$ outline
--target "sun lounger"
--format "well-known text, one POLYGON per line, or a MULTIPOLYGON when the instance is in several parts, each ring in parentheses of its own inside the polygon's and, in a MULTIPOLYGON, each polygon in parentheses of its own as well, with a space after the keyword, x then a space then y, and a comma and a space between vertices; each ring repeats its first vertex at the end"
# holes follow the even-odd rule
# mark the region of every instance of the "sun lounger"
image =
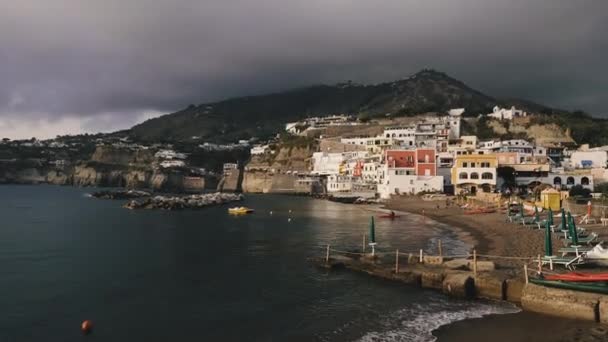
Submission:
POLYGON ((574 247, 570 246, 572 247, 567 247, 561 248, 557 251, 562 254, 562 258, 569 254, 574 254, 577 256, 589 251, 593 248, 592 247, 586 246, 578 246, 574 247))
POLYGON ((565 267, 570 270, 574 270, 576 266, 584 263, 582 256, 579 255, 574 257, 554 257, 556 256, 550 257, 543 257, 542 262, 541 260, 542 265, 561 265, 565 267))
MULTIPOLYGON (((592 232, 592 233, 585 237, 578 237, 578 242, 581 244, 590 244, 595 241, 598 237, 598 234, 594 232, 592 232)), ((568 238, 564 240, 564 243, 566 246, 572 243, 572 239, 570 238, 568 238)))

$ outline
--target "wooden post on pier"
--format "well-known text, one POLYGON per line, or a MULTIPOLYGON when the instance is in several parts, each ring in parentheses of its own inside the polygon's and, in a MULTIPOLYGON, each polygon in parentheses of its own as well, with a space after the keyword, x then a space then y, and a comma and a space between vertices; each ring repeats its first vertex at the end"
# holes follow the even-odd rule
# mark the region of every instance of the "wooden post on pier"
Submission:
POLYGON ((438 253, 441 258, 443 256, 442 249, 442 242, 440 238, 438 241, 438 253))
POLYGON ((362 248, 362 252, 365 253, 366 249, 366 235, 364 232, 363 237, 362 241, 363 239, 362 248))
POLYGON ((326 251, 326 257, 325 260, 327 265, 329 262, 330 250, 330 246, 328 243, 326 251))
POLYGON ((538 256, 538 273, 541 274, 542 272, 542 263, 540 253, 538 256))
POLYGON ((399 251, 397 248, 395 255, 396 253, 395 266, 395 274, 398 274, 399 272, 399 251))
POLYGON ((525 283, 528 284, 528 271, 527 264, 524 264, 524 271, 525 283))
POLYGON ((476 280, 477 276, 477 258, 476 249, 474 249, 473 252, 473 269, 474 277, 476 280))
POLYGON ((419 251, 419 263, 423 263, 423 251, 421 248, 419 251))

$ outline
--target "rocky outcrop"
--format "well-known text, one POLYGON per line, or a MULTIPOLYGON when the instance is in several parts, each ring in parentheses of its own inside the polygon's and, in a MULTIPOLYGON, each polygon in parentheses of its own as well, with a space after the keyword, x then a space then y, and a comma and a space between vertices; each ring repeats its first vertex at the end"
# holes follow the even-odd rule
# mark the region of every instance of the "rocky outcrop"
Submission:
POLYGON ((158 196, 142 199, 137 199, 129 201, 124 207, 130 209, 160 209, 173 210, 191 208, 201 208, 213 205, 217 205, 242 200, 243 196, 239 194, 222 193, 218 193, 198 195, 180 196, 168 197, 170 196, 158 196))
POLYGON ((47 172, 46 177, 46 182, 50 184, 59 185, 67 185, 72 184, 72 174, 71 170, 67 172, 62 170, 51 170, 47 172))

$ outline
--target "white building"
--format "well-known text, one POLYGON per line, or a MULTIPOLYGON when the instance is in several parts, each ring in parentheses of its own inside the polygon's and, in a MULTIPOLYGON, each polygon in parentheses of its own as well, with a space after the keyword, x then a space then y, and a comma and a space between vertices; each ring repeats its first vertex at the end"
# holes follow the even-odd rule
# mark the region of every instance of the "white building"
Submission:
POLYGON ((396 126, 394 127, 386 127, 382 135, 385 138, 391 138, 394 140, 399 142, 399 145, 406 147, 415 147, 415 140, 416 142, 415 136, 416 130, 415 126, 396 126))
POLYGON ((380 168, 381 164, 379 162, 375 161, 370 161, 372 162, 366 162, 363 164, 362 177, 362 178, 364 182, 373 183, 378 183, 379 177, 380 168))
POLYGON ((590 174, 585 174, 555 173, 549 173, 548 177, 542 180, 542 183, 550 184, 559 189, 569 189, 576 185, 580 185, 585 188, 592 190, 594 185, 593 180, 593 176, 590 174))
POLYGON ((573 168, 606 168, 608 161, 608 156, 606 151, 597 150, 581 151, 573 151, 570 158, 570 162, 573 168))
POLYGON ((452 140, 460 138, 461 132, 461 115, 465 112, 465 108, 459 108, 455 109, 448 110, 449 115, 447 119, 447 128, 449 128, 449 139, 452 140))
POLYGON ((262 155, 266 153, 269 149, 269 146, 267 145, 256 145, 251 148, 250 153, 252 155, 262 155))
POLYGON ((442 176, 418 176, 402 168, 390 168, 387 164, 383 164, 380 168, 381 172, 378 185, 378 192, 381 199, 389 199, 391 195, 413 194, 417 194, 421 192, 442 192, 444 183, 442 176))
POLYGON ((155 155, 156 158, 163 159, 171 160, 174 159, 186 159, 187 156, 183 153, 178 153, 172 150, 159 150, 155 155))
POLYGON ((184 167, 186 165, 184 161, 180 160, 165 160, 160 163, 160 166, 163 168, 184 167))
POLYGON ((353 178, 350 176, 333 174, 333 175, 328 176, 327 181, 327 193, 344 192, 351 192, 353 184, 353 178))
POLYGON ((500 120, 513 120, 513 118, 519 117, 523 117, 527 116, 527 112, 520 110, 517 109, 513 106, 509 109, 502 108, 497 106, 495 106, 492 113, 487 114, 488 117, 494 118, 500 120))

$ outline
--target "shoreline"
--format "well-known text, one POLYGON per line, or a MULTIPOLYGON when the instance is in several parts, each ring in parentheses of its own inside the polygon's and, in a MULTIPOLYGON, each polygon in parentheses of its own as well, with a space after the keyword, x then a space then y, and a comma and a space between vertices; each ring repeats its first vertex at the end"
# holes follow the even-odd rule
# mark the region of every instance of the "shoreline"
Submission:
MULTIPOLYGON (((423 215, 446 225, 460 236, 469 236, 478 253, 505 256, 528 257, 543 253, 543 235, 541 230, 525 229, 513 223, 506 222, 501 212, 477 215, 465 215, 462 209, 454 205, 447 207, 444 201, 423 201, 417 196, 392 198, 386 205, 386 209, 404 211, 412 214, 423 215)), ((531 341, 566 341, 607 340, 608 328, 598 323, 557 317, 523 311, 518 313, 506 314, 493 314, 477 318, 469 318, 444 325, 434 330, 432 334, 441 342, 458 342, 486 340, 491 335, 494 342, 531 341), (539 327, 550 327, 550 329, 539 329, 539 327)), ((518 274, 522 270, 512 262, 497 262, 500 268, 511 269, 509 273, 518 274)))

